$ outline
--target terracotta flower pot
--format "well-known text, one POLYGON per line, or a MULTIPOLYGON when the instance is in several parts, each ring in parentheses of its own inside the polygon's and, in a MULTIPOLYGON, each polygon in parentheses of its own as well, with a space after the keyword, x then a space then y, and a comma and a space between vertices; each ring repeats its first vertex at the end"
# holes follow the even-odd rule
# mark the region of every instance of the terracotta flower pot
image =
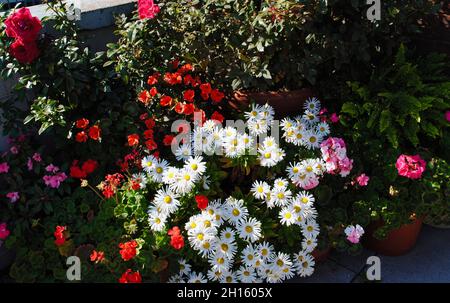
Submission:
POLYGON ((328 247, 327 249, 321 250, 316 249, 311 253, 316 263, 321 263, 325 262, 328 258, 331 252, 331 247, 328 247))
POLYGON ((397 229, 391 231, 384 240, 376 239, 373 234, 378 228, 383 226, 384 224, 381 220, 373 222, 367 227, 363 241, 363 245, 367 248, 383 255, 392 256, 398 256, 403 255, 410 251, 415 246, 422 227, 424 218, 415 218, 410 224, 406 224, 397 229))
POLYGON ((254 92, 238 91, 234 92, 230 105, 237 109, 241 109, 248 105, 252 101, 262 105, 266 103, 274 107, 277 117, 291 116, 296 114, 300 114, 303 110, 303 103, 309 98, 314 97, 314 94, 312 90, 308 88, 298 90, 274 92, 254 92))

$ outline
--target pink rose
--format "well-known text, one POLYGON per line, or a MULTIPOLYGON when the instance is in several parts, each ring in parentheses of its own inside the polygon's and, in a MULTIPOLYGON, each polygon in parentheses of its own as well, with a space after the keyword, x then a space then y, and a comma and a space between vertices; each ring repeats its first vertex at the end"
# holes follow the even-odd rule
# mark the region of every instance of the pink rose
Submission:
POLYGON ((421 179, 422 175, 426 168, 426 163, 419 155, 415 155, 411 156, 402 154, 399 157, 396 162, 396 166, 399 175, 412 179, 421 179))

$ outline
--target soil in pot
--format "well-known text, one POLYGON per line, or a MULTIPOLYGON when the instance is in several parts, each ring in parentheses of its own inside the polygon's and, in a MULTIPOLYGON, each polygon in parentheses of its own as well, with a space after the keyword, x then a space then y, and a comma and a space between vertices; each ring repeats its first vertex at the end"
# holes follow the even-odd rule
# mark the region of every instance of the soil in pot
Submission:
POLYGON ((423 224, 423 218, 415 218, 410 224, 406 224, 397 229, 390 231, 386 238, 381 240, 375 238, 374 233, 378 228, 383 226, 385 224, 381 220, 373 222, 368 226, 363 240, 363 244, 367 249, 372 250, 383 255, 392 256, 398 256, 403 255, 410 251, 415 246, 423 224))

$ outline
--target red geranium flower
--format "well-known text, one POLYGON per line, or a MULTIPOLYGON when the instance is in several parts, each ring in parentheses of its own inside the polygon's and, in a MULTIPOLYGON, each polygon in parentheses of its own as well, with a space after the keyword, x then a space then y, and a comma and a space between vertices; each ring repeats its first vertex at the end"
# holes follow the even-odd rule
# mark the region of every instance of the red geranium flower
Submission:
POLYGON ((156 96, 158 92, 157 88, 156 87, 152 87, 149 92, 152 97, 156 96))
POLYGON ((184 108, 185 104, 181 102, 178 102, 175 106, 174 108, 175 112, 179 113, 177 114, 182 114, 184 112, 184 108))
POLYGON ((142 19, 152 19, 158 14, 160 10, 159 6, 155 4, 153 0, 139 0, 138 3, 138 10, 139 18, 142 19))
POLYGON ((131 269, 128 269, 121 277, 119 280, 119 283, 140 283, 143 281, 139 272, 132 272, 131 269))
POLYGON ((154 119, 153 118, 149 118, 145 120, 145 124, 148 129, 153 129, 155 127, 156 123, 154 119))
POLYGON ((205 83, 200 85, 200 88, 202 92, 203 95, 203 93, 206 94, 210 94, 212 90, 211 85, 210 83, 205 83))
POLYGON ((147 129, 149 130, 145 130, 143 134, 145 139, 147 140, 149 139, 153 139, 154 135, 154 131, 151 129, 147 129))
POLYGON ((173 228, 168 231, 168 235, 172 237, 171 238, 170 245, 177 250, 179 250, 183 248, 184 246, 184 239, 180 232, 179 228, 176 226, 173 227, 173 228))
POLYGON ((186 64, 179 68, 178 72, 182 74, 192 71, 193 71, 193 66, 189 63, 186 64))
POLYGON ((132 135, 128 135, 127 140, 128 138, 128 145, 130 146, 134 146, 139 144, 139 135, 137 134, 130 134, 132 135))
POLYGON ((89 120, 85 118, 83 118, 78 120, 77 120, 75 124, 76 128, 83 129, 85 129, 89 124, 89 120))
POLYGON ((172 98, 169 96, 162 96, 160 100, 160 105, 163 106, 171 106, 172 104, 172 98))
POLYGON ((126 261, 130 260, 136 256, 137 252, 136 248, 137 248, 138 245, 136 241, 134 240, 128 242, 122 243, 119 244, 120 252, 121 255, 123 260, 126 261))
POLYGON ((158 83, 158 79, 160 76, 160 74, 158 73, 154 73, 151 77, 150 75, 147 81, 148 85, 156 85, 154 84, 158 83))
POLYGON ((189 74, 188 74, 184 76, 184 83, 187 87, 187 85, 191 85, 194 86, 195 82, 194 78, 189 74))
POLYGON ((67 227, 65 226, 56 226, 55 232, 54 233, 55 241, 55 245, 60 246, 64 245, 66 238, 65 232, 67 229, 67 227))
POLYGON ((35 41, 24 42, 20 40, 16 40, 10 47, 9 50, 10 54, 15 58, 22 64, 29 64, 31 63, 39 56, 40 52, 35 41))
POLYGON ((88 159, 83 163, 82 168, 83 171, 87 173, 85 174, 90 174, 94 172, 98 167, 98 162, 94 160, 90 159, 88 159))
POLYGON ((164 140, 163 138, 163 143, 165 146, 169 146, 172 145, 173 141, 175 140, 174 144, 175 143, 176 143, 175 137, 172 135, 165 135, 164 140))
POLYGON ((80 179, 84 179, 87 177, 87 173, 78 166, 78 162, 76 159, 76 162, 75 160, 70 168, 70 176, 73 178, 80 179))
POLYGON ((224 116, 219 113, 220 112, 215 111, 211 116, 212 121, 213 120, 216 120, 220 122, 221 123, 223 123, 224 119, 224 116))
POLYGON ((184 100, 188 101, 189 102, 193 102, 194 100, 195 94, 194 90, 187 90, 183 92, 183 96, 184 100))
POLYGON ((75 140, 80 143, 82 143, 86 142, 88 138, 87 134, 83 131, 82 131, 78 133, 77 133, 75 137, 75 140))
POLYGON ((218 90, 216 89, 215 89, 211 91, 211 97, 212 101, 217 103, 221 101, 224 97, 224 94, 218 90))
POLYGON ((148 150, 152 151, 153 150, 157 149, 157 145, 155 141, 152 139, 150 139, 146 141, 145 144, 148 150))
POLYGON ((101 136, 101 130, 99 126, 97 125, 95 125, 89 128, 89 137, 94 140, 99 140, 101 136))
POLYGON ((174 85, 182 83, 182 78, 181 74, 177 73, 166 73, 164 76, 164 81, 169 84, 172 85, 174 85))
POLYGON ((209 200, 208 199, 206 196, 202 195, 197 195, 196 194, 195 199, 197 203, 198 208, 202 210, 206 208, 208 205, 209 200))
POLYGON ((195 107, 192 103, 187 103, 189 104, 185 104, 183 108, 183 114, 188 115, 190 115, 194 113, 195 107))
POLYGON ((139 101, 146 105, 148 105, 151 99, 151 97, 150 93, 146 90, 143 91, 139 94, 138 99, 139 101))
POLYGON ((90 256, 91 263, 92 262, 99 263, 103 261, 104 259, 104 253, 103 251, 99 251, 93 250, 90 256))
POLYGON ((8 17, 5 21, 6 29, 6 34, 10 37, 26 42, 35 41, 42 27, 41 21, 37 17, 33 17, 29 9, 27 8, 21 8, 8 17))

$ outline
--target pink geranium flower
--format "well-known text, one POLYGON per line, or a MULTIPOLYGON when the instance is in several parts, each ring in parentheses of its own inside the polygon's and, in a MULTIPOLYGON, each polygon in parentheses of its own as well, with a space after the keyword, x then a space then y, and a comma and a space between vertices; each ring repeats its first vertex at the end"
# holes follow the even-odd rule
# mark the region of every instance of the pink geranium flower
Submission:
POLYGON ((347 237, 347 240, 354 244, 355 244, 359 243, 360 239, 364 233, 364 229, 359 225, 357 224, 356 226, 350 225, 346 227, 344 231, 347 237))
POLYGON ((361 186, 367 186, 368 184, 369 179, 370 179, 367 175, 363 173, 364 174, 362 174, 357 177, 356 178, 357 183, 361 186))
POLYGON ((46 169, 47 172, 55 173, 59 171, 59 167, 56 166, 52 164, 51 164, 47 166, 46 169))
POLYGON ((155 4, 153 0, 138 0, 138 8, 139 18, 142 19, 152 19, 158 14, 160 10, 159 5, 155 4))
POLYGON ((17 192, 8 192, 10 193, 6 194, 6 197, 9 198, 11 203, 14 203, 18 201, 20 197, 19 193, 17 192))
POLYGON ((340 118, 339 117, 336 113, 332 113, 330 117, 330 119, 332 123, 336 123, 339 122, 340 118))
POLYGON ((0 226, 0 238, 1 240, 5 240, 10 234, 10 232, 7 228, 7 224, 5 223, 1 223, 0 226))
POLYGON ((402 154, 399 157, 396 162, 396 166, 399 175, 412 179, 421 179, 422 175, 426 168, 426 163, 419 155, 415 155, 411 156, 402 154))
POLYGON ((67 179, 67 175, 64 173, 62 172, 52 176, 48 175, 45 175, 43 178, 44 182, 48 187, 55 188, 59 188, 60 184, 65 180, 67 179))
POLYGON ((41 155, 38 153, 34 153, 33 157, 32 157, 34 161, 39 162, 43 161, 42 160, 41 155))
POLYGON ((10 152, 13 154, 18 154, 19 151, 17 146, 13 146, 10 148, 10 152))
POLYGON ((9 168, 10 168, 7 162, 2 162, 4 163, 0 163, 0 173, 7 173, 9 172, 9 168))
POLYGON ((28 158, 27 163, 27 167, 30 172, 33 168, 33 164, 34 166, 32 159, 30 158, 28 158))

